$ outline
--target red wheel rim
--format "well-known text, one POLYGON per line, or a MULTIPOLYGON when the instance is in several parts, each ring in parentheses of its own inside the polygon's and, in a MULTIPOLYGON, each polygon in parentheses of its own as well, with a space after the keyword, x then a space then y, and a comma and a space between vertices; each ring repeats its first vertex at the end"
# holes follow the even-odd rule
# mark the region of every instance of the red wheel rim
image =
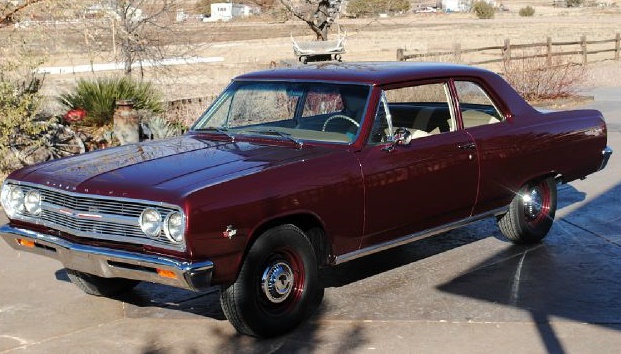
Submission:
POLYGON ((526 222, 533 228, 549 217, 551 200, 551 193, 549 187, 545 181, 542 181, 527 188, 523 194, 522 199, 524 215, 526 222))
POLYGON ((300 300, 304 291, 305 279, 304 264, 300 256, 295 251, 284 248, 276 251, 268 258, 262 270, 259 287, 260 297, 262 308, 273 315, 278 315, 289 312, 300 300))

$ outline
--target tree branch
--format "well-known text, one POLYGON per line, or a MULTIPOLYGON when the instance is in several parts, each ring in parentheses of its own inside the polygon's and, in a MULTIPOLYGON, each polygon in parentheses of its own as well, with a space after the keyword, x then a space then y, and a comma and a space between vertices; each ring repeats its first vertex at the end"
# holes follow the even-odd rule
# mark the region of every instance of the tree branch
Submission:
POLYGON ((27 0, 22 3, 13 7, 11 2, 5 2, 5 6, 0 9, 0 28, 6 27, 14 23, 16 15, 21 12, 28 7, 40 2, 44 1, 46 0, 27 0))

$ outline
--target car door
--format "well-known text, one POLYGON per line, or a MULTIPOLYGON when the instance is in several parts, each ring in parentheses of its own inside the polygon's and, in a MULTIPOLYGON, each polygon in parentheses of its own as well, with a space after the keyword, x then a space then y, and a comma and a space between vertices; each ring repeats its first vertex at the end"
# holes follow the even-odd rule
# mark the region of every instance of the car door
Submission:
POLYGON ((529 162, 519 147, 519 139, 526 139, 527 132, 516 132, 515 124, 508 120, 500 101, 493 97, 484 82, 471 78, 460 78, 452 81, 462 128, 475 140, 480 168, 480 185, 478 199, 473 214, 480 214, 506 206, 520 187, 526 177, 524 171, 529 162))
POLYGON ((417 85, 408 85, 384 90, 367 147, 360 152, 360 159, 365 185, 365 231, 361 247, 367 247, 465 218, 470 216, 477 196, 478 168, 475 143, 468 133, 458 127, 448 80, 417 85), (406 128, 411 135, 411 141, 406 144, 391 143, 391 133, 400 128, 406 128))

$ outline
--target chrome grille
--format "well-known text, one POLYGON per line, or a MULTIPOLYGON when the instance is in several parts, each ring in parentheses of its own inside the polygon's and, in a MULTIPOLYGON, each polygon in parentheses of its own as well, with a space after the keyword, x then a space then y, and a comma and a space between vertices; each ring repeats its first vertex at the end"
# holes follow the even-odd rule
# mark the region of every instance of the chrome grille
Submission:
POLYGON ((36 185, 20 184, 25 193, 33 189, 40 191, 42 202, 42 213, 37 217, 28 216, 26 219, 66 233, 82 237, 150 245, 179 250, 183 250, 185 245, 172 243, 165 235, 163 231, 156 237, 151 238, 145 235, 140 228, 138 221, 143 210, 148 207, 158 210, 163 217, 174 211, 181 211, 178 207, 151 202, 126 199, 118 199, 60 191, 36 185))

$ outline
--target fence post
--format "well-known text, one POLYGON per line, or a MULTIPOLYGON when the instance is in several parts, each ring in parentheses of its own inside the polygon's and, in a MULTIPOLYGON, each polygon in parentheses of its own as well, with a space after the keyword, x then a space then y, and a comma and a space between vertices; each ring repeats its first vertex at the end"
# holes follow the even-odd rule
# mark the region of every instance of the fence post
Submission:
POLYGON ((583 35, 581 37, 581 41, 582 59, 582 64, 585 65, 587 64, 587 50, 586 37, 587 36, 583 35))
POLYGON ((510 39, 508 38, 504 40, 503 56, 503 60, 506 61, 510 61, 511 57, 511 52, 510 39))
POLYGON ((546 47, 547 53, 546 59, 547 65, 548 67, 552 67, 552 41, 551 37, 548 36, 546 40, 546 47))
POLYGON ((619 51, 621 51, 621 33, 617 32, 617 34, 615 37, 615 60, 619 60, 619 51))
POLYGON ((400 48, 397 49, 396 57, 397 61, 403 61, 405 60, 404 55, 404 49, 400 48))
POLYGON ((460 63, 461 61, 461 44, 459 43, 455 43, 454 46, 453 51, 453 55, 455 63, 460 63))

